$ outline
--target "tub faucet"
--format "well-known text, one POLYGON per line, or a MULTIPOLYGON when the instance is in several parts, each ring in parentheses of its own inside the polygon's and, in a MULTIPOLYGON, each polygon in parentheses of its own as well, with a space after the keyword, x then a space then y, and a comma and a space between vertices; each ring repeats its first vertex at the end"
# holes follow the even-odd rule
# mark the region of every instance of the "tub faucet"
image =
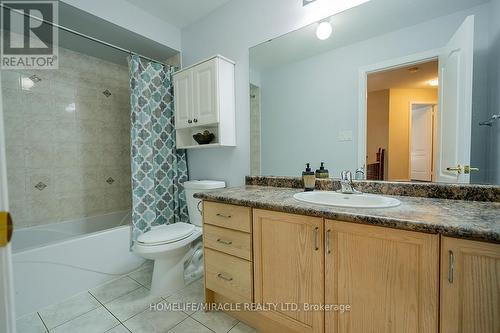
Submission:
POLYGON ((340 185, 341 183, 341 193, 348 194, 358 194, 362 192, 355 190, 353 184, 352 179, 352 175, 351 171, 347 170, 345 170, 341 172, 340 185))

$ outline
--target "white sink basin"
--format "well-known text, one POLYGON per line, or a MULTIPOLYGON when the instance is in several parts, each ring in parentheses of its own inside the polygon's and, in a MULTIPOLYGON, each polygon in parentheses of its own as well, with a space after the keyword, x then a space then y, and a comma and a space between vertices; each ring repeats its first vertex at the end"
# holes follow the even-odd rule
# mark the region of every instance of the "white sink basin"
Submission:
POLYGON ((328 206, 332 206, 354 208, 386 208, 399 206, 401 202, 394 198, 387 197, 369 194, 343 194, 339 192, 327 191, 313 191, 309 192, 303 192, 295 194, 294 197, 296 200, 313 204, 328 206))

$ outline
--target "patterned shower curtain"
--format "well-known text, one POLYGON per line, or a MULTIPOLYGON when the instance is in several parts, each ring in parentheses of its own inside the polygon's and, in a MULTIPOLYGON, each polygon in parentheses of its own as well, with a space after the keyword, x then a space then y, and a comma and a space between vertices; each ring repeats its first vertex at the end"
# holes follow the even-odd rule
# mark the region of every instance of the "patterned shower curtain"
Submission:
POLYGON ((131 140, 132 186, 132 243, 136 240, 139 235, 147 231, 153 226, 183 221, 189 222, 183 184, 187 179, 187 167, 186 154, 184 150, 175 150, 174 111, 172 77, 174 67, 158 63, 146 61, 135 55, 129 58, 130 85, 131 95, 131 140))

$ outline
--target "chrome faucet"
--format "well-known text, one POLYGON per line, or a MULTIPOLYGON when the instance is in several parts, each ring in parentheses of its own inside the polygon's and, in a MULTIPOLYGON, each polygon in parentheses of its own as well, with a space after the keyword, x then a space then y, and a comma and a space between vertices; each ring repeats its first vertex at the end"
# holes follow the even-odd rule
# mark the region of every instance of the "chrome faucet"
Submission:
POLYGON ((340 185, 341 183, 341 193, 348 194, 358 194, 362 192, 355 190, 353 184, 352 179, 352 175, 351 171, 347 170, 345 170, 341 172, 340 185))

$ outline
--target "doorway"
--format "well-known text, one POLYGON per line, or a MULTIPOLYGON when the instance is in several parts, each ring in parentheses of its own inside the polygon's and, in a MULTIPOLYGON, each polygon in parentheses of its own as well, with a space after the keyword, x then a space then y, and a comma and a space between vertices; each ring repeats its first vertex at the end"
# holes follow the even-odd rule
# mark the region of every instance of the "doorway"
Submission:
POLYGON ((434 153, 435 149, 434 145, 435 117, 435 111, 437 107, 435 104, 415 103, 411 103, 410 108, 410 150, 410 177, 411 181, 418 181, 429 182, 433 181, 434 157, 434 153))
POLYGON ((374 180, 404 181, 416 180, 421 181, 432 181, 434 142, 434 116, 438 99, 438 60, 435 58, 419 62, 394 68, 380 70, 367 74, 367 110, 366 145, 366 173, 367 179, 374 180))

